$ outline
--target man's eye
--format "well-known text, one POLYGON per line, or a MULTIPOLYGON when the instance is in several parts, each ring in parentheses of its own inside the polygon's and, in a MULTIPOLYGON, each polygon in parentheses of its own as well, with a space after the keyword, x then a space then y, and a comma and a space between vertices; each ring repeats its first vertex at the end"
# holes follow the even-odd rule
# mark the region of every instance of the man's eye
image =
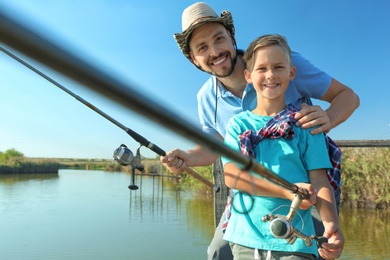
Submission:
POLYGON ((207 48, 206 46, 203 46, 199 47, 198 51, 200 52, 204 52, 208 49, 207 48))
POLYGON ((224 37, 220 36, 222 37, 219 37, 215 40, 218 42, 220 42, 224 40, 224 37))

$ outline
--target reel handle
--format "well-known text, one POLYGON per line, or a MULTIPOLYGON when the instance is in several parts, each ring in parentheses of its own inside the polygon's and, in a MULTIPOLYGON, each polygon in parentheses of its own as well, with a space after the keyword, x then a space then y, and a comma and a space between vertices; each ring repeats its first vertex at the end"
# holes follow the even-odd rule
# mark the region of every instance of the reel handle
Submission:
POLYGON ((322 236, 311 236, 310 238, 315 240, 317 244, 318 249, 319 248, 322 248, 322 244, 324 243, 328 243, 328 239, 326 237, 322 236))
POLYGON ((132 183, 127 187, 131 190, 138 190, 139 187, 135 184, 135 168, 133 164, 131 168, 132 168, 131 178, 132 176, 132 183))

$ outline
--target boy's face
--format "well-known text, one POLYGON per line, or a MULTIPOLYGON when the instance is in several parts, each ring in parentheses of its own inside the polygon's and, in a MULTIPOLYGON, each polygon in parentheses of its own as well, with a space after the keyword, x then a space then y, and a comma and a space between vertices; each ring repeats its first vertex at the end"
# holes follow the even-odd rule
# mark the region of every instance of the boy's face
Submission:
POLYGON ((283 48, 277 45, 267 46, 256 51, 254 58, 254 65, 252 71, 245 70, 245 77, 248 83, 253 84, 258 96, 261 95, 262 98, 269 99, 284 98, 284 94, 288 86, 290 80, 294 78, 296 70, 292 65, 287 54, 283 48))
POLYGON ((224 77, 229 76, 233 72, 236 59, 236 53, 234 47, 232 38, 226 29, 222 24, 215 22, 203 24, 192 33, 189 44, 190 48, 190 54, 195 65, 202 68, 206 72, 212 74, 218 77, 224 77))

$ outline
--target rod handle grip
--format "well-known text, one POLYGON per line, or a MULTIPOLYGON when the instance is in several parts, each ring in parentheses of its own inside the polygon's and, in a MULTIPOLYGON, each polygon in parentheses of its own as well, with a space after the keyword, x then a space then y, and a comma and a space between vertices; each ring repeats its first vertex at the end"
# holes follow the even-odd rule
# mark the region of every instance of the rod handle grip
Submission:
POLYGON ((202 176, 194 170, 192 168, 188 167, 185 169, 185 173, 186 172, 193 177, 201 182, 207 186, 211 188, 216 192, 219 192, 220 190, 220 188, 204 177, 202 176))

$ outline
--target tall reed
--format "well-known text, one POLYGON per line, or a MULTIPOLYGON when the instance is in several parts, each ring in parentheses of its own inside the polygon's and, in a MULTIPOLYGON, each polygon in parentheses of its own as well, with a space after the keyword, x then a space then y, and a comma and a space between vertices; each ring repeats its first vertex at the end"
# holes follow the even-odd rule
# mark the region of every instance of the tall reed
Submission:
POLYGON ((388 208, 390 205, 390 169, 389 165, 390 161, 390 148, 343 148, 342 171, 342 187, 341 202, 343 206, 347 206, 355 208, 388 208))

